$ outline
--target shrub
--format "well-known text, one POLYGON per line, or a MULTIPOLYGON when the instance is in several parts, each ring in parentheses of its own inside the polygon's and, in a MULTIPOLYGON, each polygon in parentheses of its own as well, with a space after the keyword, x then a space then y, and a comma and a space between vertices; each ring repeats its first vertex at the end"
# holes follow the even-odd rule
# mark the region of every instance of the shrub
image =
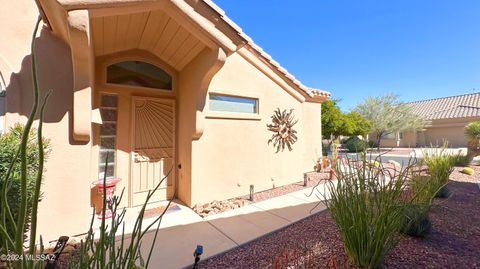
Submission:
POLYGON ((473 168, 469 167, 466 167, 462 169, 461 172, 463 173, 472 176, 470 175, 474 175, 475 172, 473 168))
POLYGON ((378 146, 379 146, 377 142, 369 140, 367 143, 368 143, 368 147, 371 148, 378 148, 378 146))
POLYGON ((349 152, 361 152, 366 150, 367 146, 367 142, 366 142, 355 136, 354 136, 346 140, 345 146, 349 152))
POLYGON ((458 154, 458 155, 453 156, 454 160, 454 165, 457 166, 465 167, 469 165, 471 160, 470 161, 470 157, 466 155, 462 155, 458 154))
POLYGON ((438 193, 438 187, 435 181, 434 182, 430 176, 415 176, 409 181, 410 201, 406 205, 404 218, 403 220, 401 232, 408 235, 418 237, 426 237, 429 233, 431 229, 431 223, 429 219, 428 212, 432 202, 433 197, 438 193))
POLYGON ((344 137, 340 139, 340 143, 343 144, 344 144, 354 137, 355 136, 351 136, 347 137, 344 137))
POLYGON ((432 226, 431 222, 428 216, 428 209, 422 206, 414 204, 407 204, 405 212, 405 216, 402 225, 401 232, 408 235, 416 237, 426 237, 430 233, 432 226))
MULTIPOLYGON (((380 161, 380 167, 373 169, 365 162, 359 165, 357 161, 343 160, 336 172, 338 180, 327 184, 329 199, 325 202, 333 219, 340 231, 346 254, 355 265, 366 268, 378 268, 382 263, 385 256, 398 242, 398 235, 404 219, 404 201, 402 200, 405 182, 413 167, 412 165, 407 165, 392 179, 387 178, 388 170, 383 168, 380 161)), ((363 159, 367 158, 364 153, 363 159)))
POLYGON ((448 198, 450 195, 451 194, 448 188, 446 187, 448 186, 442 186, 438 191, 435 196, 437 198, 448 198))
POLYGON ((436 183, 431 176, 414 176, 409 183, 409 187, 411 198, 411 202, 416 204, 425 206, 430 204, 434 196, 438 192, 439 188, 436 183))
MULTIPOLYGON (((448 182, 451 172, 452 174, 453 168, 457 157, 450 155, 444 153, 444 148, 437 152, 432 152, 434 153, 424 151, 424 157, 423 162, 427 165, 429 173, 433 181, 436 186, 437 190, 445 186, 448 182)), ((437 195, 436 197, 442 198, 437 195)), ((443 190, 444 192, 447 190, 443 190)))
MULTIPOLYGON (((18 149, 21 143, 21 139, 24 126, 17 124, 6 133, 0 136, 0 189, 4 188, 5 176, 13 159, 15 159, 18 149)), ((29 216, 31 212, 31 203, 33 198, 37 172, 39 165, 39 160, 37 140, 37 134, 35 130, 31 130, 26 148, 27 168, 27 216, 29 216)), ((12 169, 9 187, 7 194, 7 202, 14 218, 17 219, 19 212, 21 200, 21 183, 20 181, 21 161, 18 157, 12 169)), ((14 234, 14 230, 11 223, 9 223, 7 218, 7 231, 12 237, 14 234)), ((44 139, 44 146, 46 157, 48 154, 48 141, 44 139)), ((25 232, 29 230, 27 224, 25 232)))

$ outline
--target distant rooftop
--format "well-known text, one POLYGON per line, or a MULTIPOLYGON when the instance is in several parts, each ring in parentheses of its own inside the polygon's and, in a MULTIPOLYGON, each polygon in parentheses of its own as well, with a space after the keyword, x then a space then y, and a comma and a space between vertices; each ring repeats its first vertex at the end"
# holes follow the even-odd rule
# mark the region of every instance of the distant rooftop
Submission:
POLYGON ((480 93, 472 93, 470 94, 466 94, 454 96, 430 99, 418 101, 407 103, 412 106, 415 113, 429 120, 461 118, 476 117, 480 117, 480 93))

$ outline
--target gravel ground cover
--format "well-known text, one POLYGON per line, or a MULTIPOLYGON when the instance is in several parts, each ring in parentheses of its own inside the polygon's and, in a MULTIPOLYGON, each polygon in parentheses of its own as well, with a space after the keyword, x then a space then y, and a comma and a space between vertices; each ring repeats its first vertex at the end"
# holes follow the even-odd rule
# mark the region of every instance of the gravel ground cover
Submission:
POLYGON ((307 173, 307 185, 305 186, 303 181, 296 182, 291 184, 282 186, 259 192, 254 193, 254 202, 250 201, 249 195, 242 196, 220 201, 212 201, 212 202, 200 205, 195 205, 192 209, 198 214, 203 217, 214 215, 219 213, 224 212, 254 203, 304 189, 316 186, 321 182, 329 179, 329 173, 327 172, 319 173, 315 172, 307 173))
MULTIPOLYGON (((270 189, 262 192, 258 192, 254 194, 255 202, 257 202, 276 197, 307 188, 313 187, 317 185, 322 181, 329 179, 329 172, 322 173, 318 173, 312 172, 307 174, 308 179, 307 182, 307 186, 304 186, 304 182, 302 181, 270 189)), ((249 199, 249 196, 242 196, 241 198, 249 199)))
MULTIPOLYGON (((424 239, 401 236, 399 243, 396 247, 385 259, 384 268, 480 268, 480 191, 477 183, 480 183, 480 166, 474 166, 475 176, 470 176, 460 173, 461 168, 456 168, 452 174, 448 186, 452 194, 450 198, 435 201, 435 205, 430 212, 433 229, 428 238, 424 239)), ((307 268, 355 268, 348 264, 337 227, 332 220, 327 210, 291 225, 283 229, 239 247, 220 255, 201 262, 199 268, 288 268, 279 266, 273 266, 287 259, 307 261, 307 268)))

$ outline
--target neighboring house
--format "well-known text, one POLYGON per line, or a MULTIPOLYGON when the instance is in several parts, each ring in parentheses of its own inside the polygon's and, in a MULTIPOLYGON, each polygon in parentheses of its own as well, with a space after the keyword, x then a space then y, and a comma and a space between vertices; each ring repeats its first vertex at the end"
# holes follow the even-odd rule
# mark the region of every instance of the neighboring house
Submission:
POLYGON ((415 113, 431 121, 431 125, 424 130, 416 132, 408 131, 390 134, 386 137, 382 139, 381 145, 387 147, 396 147, 435 146, 441 146, 447 140, 450 147, 466 147, 468 142, 464 132, 464 127, 469 123, 473 121, 480 120, 480 93, 468 94, 417 101, 409 103, 415 113))
MULTIPOLYGON (((47 163, 43 189, 44 197, 40 204, 40 233, 47 239, 60 235, 86 232, 92 211, 91 202, 92 182, 103 177, 107 152, 110 157, 106 171, 108 177, 121 178, 117 191, 125 188, 124 205, 130 208, 142 204, 146 195, 165 174, 169 178, 155 196, 154 201, 175 197, 189 206, 248 194, 251 184, 257 192, 301 180, 304 173, 313 169, 315 159, 321 155, 321 102, 329 97, 330 93, 305 87, 259 47, 210 0, 186 1, 116 0, 89 1, 79 0, 36 0, 43 19, 43 27, 36 40, 36 52, 42 96, 49 90, 53 91, 46 110, 44 136, 51 140, 52 151, 47 163), (276 108, 294 110, 298 140, 291 150, 275 153, 275 148, 267 143, 272 134, 267 127, 276 108)), ((38 10, 32 0, 0 0, 2 23, 0 27, 0 70, 6 83, 6 127, 25 121, 31 107, 32 91, 30 40, 38 10)))

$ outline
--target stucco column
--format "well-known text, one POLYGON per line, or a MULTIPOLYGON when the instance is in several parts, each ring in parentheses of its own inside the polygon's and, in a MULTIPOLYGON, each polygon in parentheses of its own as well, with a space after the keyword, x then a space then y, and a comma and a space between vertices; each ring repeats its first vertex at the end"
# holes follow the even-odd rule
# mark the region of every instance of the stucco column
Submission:
POLYGON ((204 110, 209 85, 214 75, 218 72, 225 62, 227 55, 223 49, 219 48, 212 50, 208 48, 204 50, 181 71, 179 77, 178 110, 179 114, 178 133, 178 156, 179 168, 177 189, 178 197, 189 206, 192 200, 192 178, 193 174, 192 163, 192 141, 200 138, 203 134, 204 110))
POLYGON ((94 60, 93 51, 90 33, 89 16, 87 10, 75 10, 68 12, 68 27, 71 50, 72 63, 73 69, 73 113, 72 136, 74 141, 81 142, 87 142, 90 140, 91 128, 92 88, 94 79, 94 60))

